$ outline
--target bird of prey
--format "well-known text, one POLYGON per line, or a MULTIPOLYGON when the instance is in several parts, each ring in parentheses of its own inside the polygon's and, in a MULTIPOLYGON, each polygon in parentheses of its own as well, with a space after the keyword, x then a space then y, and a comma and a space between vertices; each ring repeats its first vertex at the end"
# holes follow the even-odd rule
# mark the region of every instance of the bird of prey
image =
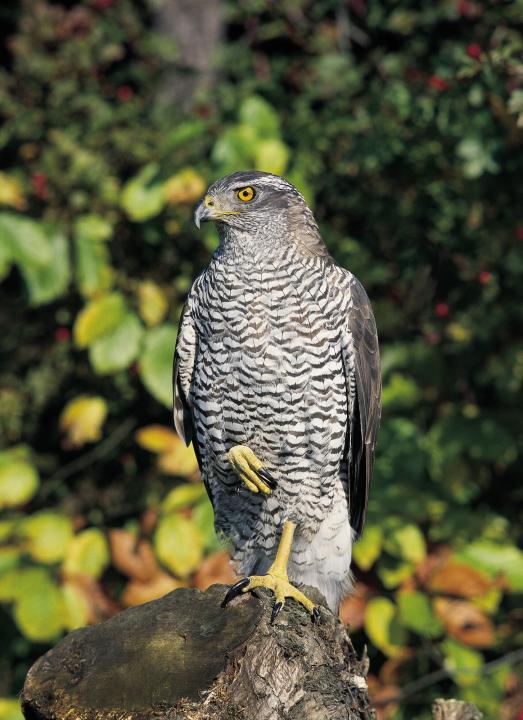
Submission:
POLYGON ((340 600, 351 588, 351 544, 363 531, 380 413, 381 386, 377 330, 367 294, 356 277, 336 263, 326 248, 310 208, 295 187, 279 176, 257 171, 232 173, 211 185, 195 212, 195 223, 215 221, 220 243, 207 268, 197 277, 191 289, 180 322, 174 362, 174 418, 177 431, 187 444, 192 440, 214 510, 216 529, 232 542, 234 566, 245 577, 226 594, 224 605, 233 597, 262 585, 274 591, 273 620, 289 597, 298 600, 316 620, 320 611, 291 581, 319 588, 333 613, 338 610, 340 600))

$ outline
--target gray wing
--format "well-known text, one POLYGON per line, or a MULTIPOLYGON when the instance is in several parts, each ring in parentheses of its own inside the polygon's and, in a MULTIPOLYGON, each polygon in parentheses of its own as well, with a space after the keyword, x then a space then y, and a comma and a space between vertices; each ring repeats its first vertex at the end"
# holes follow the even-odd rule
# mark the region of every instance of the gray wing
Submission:
POLYGON ((197 346, 197 339, 196 330, 191 315, 188 302, 184 307, 180 319, 174 356, 173 375, 173 405, 174 423, 177 432, 187 446, 193 439, 194 432, 193 423, 193 418, 190 401, 190 389, 192 382, 197 346))
POLYGON ((357 536, 360 536, 365 522, 374 457, 374 452, 381 412, 381 379, 377 330, 370 302, 362 285, 357 279, 353 278, 350 287, 352 302, 349 312, 342 350, 350 408, 352 401, 352 409, 348 442, 350 452, 349 475, 349 494, 351 525, 357 536))
POLYGON ((194 370, 198 347, 198 336, 195 324, 191 312, 190 296, 183 309, 180 320, 174 356, 173 373, 173 412, 176 431, 187 445, 192 442, 204 483, 212 504, 213 502, 212 493, 202 465, 202 450, 199 446, 195 427, 190 395, 191 387, 194 381, 194 370))

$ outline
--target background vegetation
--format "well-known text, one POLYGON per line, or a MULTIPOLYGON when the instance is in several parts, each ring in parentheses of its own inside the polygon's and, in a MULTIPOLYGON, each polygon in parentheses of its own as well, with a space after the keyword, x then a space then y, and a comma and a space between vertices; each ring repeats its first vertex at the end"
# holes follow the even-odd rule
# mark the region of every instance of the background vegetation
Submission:
POLYGON ((29 665, 67 631, 185 584, 202 588, 233 577, 212 530, 212 511, 200 483, 194 459, 171 430, 171 364, 178 316, 189 285, 216 245, 214 230, 206 226, 203 238, 192 225, 192 207, 210 181, 229 170, 253 167, 284 174, 300 186, 312 205, 333 256, 362 279, 374 303, 383 349, 384 409, 368 524, 355 552, 356 592, 341 608, 360 650, 366 642, 371 660, 371 689, 384 717, 425 718, 429 701, 442 693, 475 701, 490 718, 521 718, 523 695, 517 661, 521 661, 523 570, 520 453, 523 368, 523 221, 521 196, 523 105, 522 14, 517 2, 378 0, 300 0, 223 2, 224 35, 215 60, 215 79, 191 99, 168 101, 164 83, 180 69, 176 46, 153 30, 155 6, 127 0, 87 0, 81 3, 30 0, 1 4, 0 250, 2 354, 0 379, 0 627, 0 719, 18 718, 16 698, 29 665))

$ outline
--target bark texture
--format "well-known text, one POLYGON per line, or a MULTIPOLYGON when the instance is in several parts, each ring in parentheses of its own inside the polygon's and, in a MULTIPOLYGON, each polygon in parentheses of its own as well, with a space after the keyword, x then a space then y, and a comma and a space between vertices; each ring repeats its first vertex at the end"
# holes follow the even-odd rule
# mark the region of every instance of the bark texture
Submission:
POLYGON ((483 715, 473 704, 452 699, 450 700, 436 699, 432 708, 433 720, 482 720, 483 715))
MULTIPOLYGON (((28 674, 22 694, 22 708, 27 720, 223 720, 369 720, 375 716, 369 704, 366 681, 367 661, 357 657, 345 627, 327 610, 323 610, 320 624, 314 626, 303 608, 291 599, 271 626, 272 595, 262 589, 256 597, 250 594, 237 598, 225 610, 219 606, 228 587, 215 584, 204 593, 191 589, 179 589, 158 600, 125 611, 102 624, 74 631, 34 664, 28 674)), ((323 600, 313 588, 306 588, 307 594, 318 603, 323 600)))
POLYGON ((163 85, 161 92, 162 99, 167 103, 177 102, 185 109, 190 108, 194 96, 199 91, 211 88, 216 76, 217 55, 223 34, 223 26, 222 15, 224 10, 222 0, 161 0, 156 4, 155 25, 157 30, 173 40, 177 50, 177 59, 163 85))

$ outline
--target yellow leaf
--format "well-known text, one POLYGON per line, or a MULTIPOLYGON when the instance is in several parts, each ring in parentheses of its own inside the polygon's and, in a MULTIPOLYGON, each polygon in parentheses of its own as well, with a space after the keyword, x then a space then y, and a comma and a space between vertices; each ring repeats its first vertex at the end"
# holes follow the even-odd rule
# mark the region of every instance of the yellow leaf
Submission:
POLYGON ((0 205, 10 206, 20 210, 26 209, 27 204, 23 192, 22 187, 18 180, 0 171, 0 205))
POLYGON ((75 345, 80 348, 84 348, 88 347, 96 340, 110 332, 120 324, 127 312, 123 296, 119 293, 113 292, 91 301, 85 305, 76 318, 73 330, 75 345))
POLYGON ((180 485, 169 492, 162 504, 162 508, 164 512, 171 512, 189 507, 206 497, 207 492, 203 483, 192 483, 180 485))
POLYGON ((52 564, 62 559, 66 552, 67 547, 73 536, 73 529, 71 520, 66 516, 50 511, 42 511, 25 518, 21 524, 19 532, 24 538, 24 548, 34 558, 40 562, 52 564))
POLYGON ((167 474, 184 477, 190 477, 198 471, 198 462, 192 446, 187 447, 179 437, 175 435, 175 440, 169 447, 166 452, 162 453, 159 459, 158 464, 159 468, 167 474))
POLYGON ((96 578, 101 575, 109 563, 110 557, 108 543, 104 535, 99 529, 94 528, 90 528, 81 532, 73 538, 68 547, 63 566, 63 571, 66 576, 82 575, 88 575, 96 578))
POLYGON ((136 440, 141 447, 155 453, 161 453, 166 451, 177 436, 174 432, 165 426, 157 425, 151 425, 142 428, 136 432, 135 436, 136 440))
POLYGON ((0 698, 0 720, 23 720, 23 715, 20 706, 20 702, 18 698, 0 698))
POLYGON ((456 322, 451 322, 447 327, 446 331, 449 337, 456 342, 461 343, 467 343, 471 340, 472 334, 471 330, 460 323, 456 322))
POLYGON ((160 286, 151 281, 144 281, 139 284, 138 289, 138 302, 140 315, 148 326, 154 326, 160 323, 164 318, 168 308, 168 301, 165 293, 160 286))
POLYGON ((61 431, 66 434, 65 446, 74 448, 83 446, 87 442, 97 442, 101 436, 101 428, 107 416, 107 404, 103 398, 95 396, 77 396, 65 406, 61 414, 59 423, 61 431))
POLYGON ((196 171, 191 168, 185 168, 168 179, 164 185, 164 196, 166 201, 170 204, 181 204, 194 202, 202 196, 206 188, 206 182, 196 171))
POLYGON ((14 460, 0 464, 0 509, 16 507, 24 504, 30 500, 37 491, 39 484, 39 477, 34 467, 26 461, 21 459, 12 459, 14 460))
POLYGON ((390 657, 395 657, 403 654, 401 628, 398 627, 396 617, 396 608, 394 604, 391 600, 385 597, 379 597, 371 599, 366 608, 364 623, 366 632, 371 641, 386 654, 390 657))
POLYGON ((154 538, 154 543, 160 562, 179 577, 185 578, 198 567, 203 555, 203 541, 200 533, 194 523, 181 515, 174 514, 163 517, 159 523, 154 538))
POLYGON ((190 477, 198 471, 198 463, 192 446, 187 447, 175 432, 166 427, 159 425, 151 425, 140 429, 135 436, 138 443, 143 448, 160 455, 158 465, 161 470, 167 474, 185 477, 190 477))
POLYGON ((89 605, 84 595, 75 583, 70 582, 66 582, 61 588, 62 595, 65 608, 65 613, 64 624, 67 630, 73 630, 84 626, 88 623, 90 615, 90 610, 89 605))

